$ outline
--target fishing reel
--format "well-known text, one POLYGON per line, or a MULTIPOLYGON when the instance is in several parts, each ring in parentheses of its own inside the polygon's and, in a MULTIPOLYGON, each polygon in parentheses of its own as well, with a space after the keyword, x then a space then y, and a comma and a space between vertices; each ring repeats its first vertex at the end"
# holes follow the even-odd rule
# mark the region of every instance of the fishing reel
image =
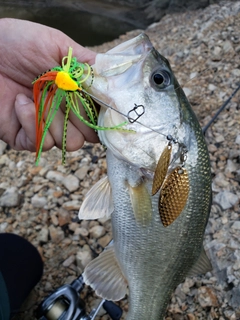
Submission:
POLYGON ((84 301, 80 298, 79 293, 84 289, 84 283, 82 275, 81 275, 70 284, 64 285, 60 287, 43 301, 38 308, 36 316, 38 320, 94 320, 102 306, 112 319, 113 320, 120 320, 122 313, 122 309, 114 303, 103 299, 96 308, 91 311, 90 314, 86 314, 84 301))

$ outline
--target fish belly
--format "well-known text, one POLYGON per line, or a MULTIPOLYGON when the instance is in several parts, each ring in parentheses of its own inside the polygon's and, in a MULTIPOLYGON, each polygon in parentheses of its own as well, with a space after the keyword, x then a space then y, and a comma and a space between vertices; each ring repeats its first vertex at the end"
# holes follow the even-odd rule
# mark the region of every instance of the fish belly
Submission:
MULTIPOLYGON (((127 279, 129 287, 129 310, 127 320, 152 320, 163 319, 171 295, 177 285, 182 282, 198 257, 201 251, 203 235, 206 223, 208 213, 208 209, 195 201, 194 194, 199 187, 195 181, 195 187, 191 188, 188 201, 185 208, 179 217, 169 227, 164 227, 160 219, 158 207, 158 194, 152 197, 152 218, 147 226, 143 226, 136 222, 132 208, 128 187, 128 181, 132 178, 136 179, 138 175, 140 180, 140 171, 127 163, 117 159, 109 151, 107 155, 108 167, 108 175, 112 190, 114 205, 114 212, 112 216, 112 224, 114 244, 116 256, 124 276, 127 279)), ((209 206, 209 185, 199 196, 199 200, 207 197, 209 206)), ((145 181, 149 193, 151 189, 151 181, 145 181)), ((191 171, 189 168, 189 176, 191 176, 191 171)))

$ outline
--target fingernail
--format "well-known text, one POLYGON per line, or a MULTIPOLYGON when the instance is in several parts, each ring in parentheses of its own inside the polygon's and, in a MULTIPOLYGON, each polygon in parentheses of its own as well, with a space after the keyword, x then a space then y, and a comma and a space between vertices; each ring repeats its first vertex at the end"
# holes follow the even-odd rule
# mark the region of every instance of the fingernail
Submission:
POLYGON ((20 105, 25 105, 33 102, 32 101, 32 100, 23 94, 18 94, 16 97, 16 102, 20 105))

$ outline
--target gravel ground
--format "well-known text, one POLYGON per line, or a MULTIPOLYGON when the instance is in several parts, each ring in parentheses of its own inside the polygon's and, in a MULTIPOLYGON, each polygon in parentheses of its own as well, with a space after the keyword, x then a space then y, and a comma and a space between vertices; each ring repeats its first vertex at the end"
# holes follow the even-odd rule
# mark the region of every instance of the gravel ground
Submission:
MULTIPOLYGON (((86 144, 82 150, 67 154, 67 165, 63 167, 61 163, 61 152, 55 148, 43 154, 38 168, 34 164, 34 154, 10 150, 2 143, 0 149, 0 232, 13 232, 26 238, 37 247, 45 263, 44 275, 15 319, 34 319, 34 311, 43 298, 61 285, 71 282, 82 272, 86 264, 105 247, 111 238, 110 220, 88 221, 79 221, 77 217, 78 210, 86 193, 93 184, 106 174, 105 152, 100 145, 86 144)), ((240 319, 240 199, 240 130, 240 93, 238 93, 206 134, 211 160, 213 183, 213 205, 205 236, 205 247, 213 266, 212 272, 200 277, 189 278, 177 288, 171 299, 165 319, 169 320, 226 319, 233 320, 240 319)), ((168 58, 177 77, 184 89, 203 127, 220 106, 232 93, 240 81, 240 1, 235 2, 223 2, 219 5, 212 5, 204 9, 193 12, 167 15, 159 22, 149 26, 146 31, 158 51, 168 58)), ((121 42, 138 34, 142 30, 135 30, 111 42, 93 49, 103 52, 121 42)), ((87 286, 81 294, 87 305, 88 312, 100 301, 87 286)), ((119 303, 123 309, 123 320, 127 311, 127 298, 119 303)), ((99 319, 111 319, 101 310, 99 319)))

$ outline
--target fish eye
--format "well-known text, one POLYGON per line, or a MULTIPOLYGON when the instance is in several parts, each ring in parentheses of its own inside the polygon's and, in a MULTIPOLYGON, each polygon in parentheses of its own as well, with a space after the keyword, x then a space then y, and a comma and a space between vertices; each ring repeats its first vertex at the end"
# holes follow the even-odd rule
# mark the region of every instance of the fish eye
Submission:
POLYGON ((155 87, 158 89, 163 89, 170 85, 171 81, 171 78, 169 74, 166 70, 156 70, 152 75, 151 79, 154 86, 155 87))

